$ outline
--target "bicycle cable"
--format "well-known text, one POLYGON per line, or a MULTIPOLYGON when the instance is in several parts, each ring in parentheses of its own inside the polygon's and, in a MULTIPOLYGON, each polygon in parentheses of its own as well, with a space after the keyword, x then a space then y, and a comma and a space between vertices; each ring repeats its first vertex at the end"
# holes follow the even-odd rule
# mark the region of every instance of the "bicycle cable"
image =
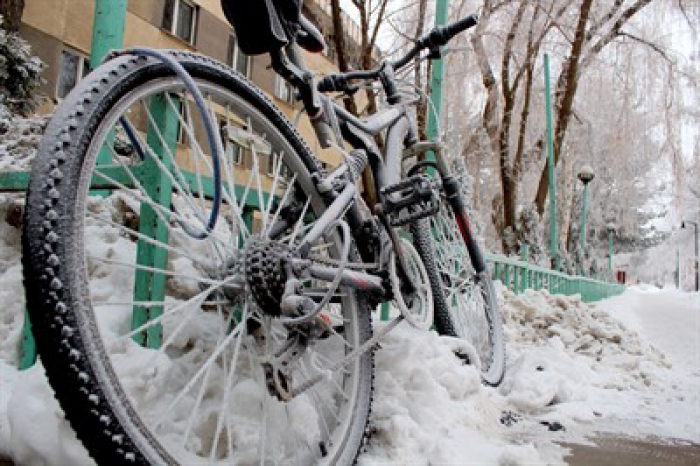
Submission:
MULTIPOLYGON (((206 239, 213 231, 217 222, 222 200, 221 183, 221 161, 224 151, 220 138, 216 137, 215 124, 211 115, 208 111, 204 98, 193 78, 181 64, 168 53, 153 49, 139 48, 133 48, 109 54, 105 61, 121 55, 133 55, 143 57, 150 57, 158 60, 171 70, 180 79, 192 96, 200 113, 208 139, 212 160, 213 195, 211 212, 204 231, 196 231, 189 225, 180 220, 176 219, 181 228, 191 237, 201 240, 206 239)), ((124 120, 122 125, 128 138, 141 158, 145 158, 145 152, 138 141, 132 127, 124 120)))

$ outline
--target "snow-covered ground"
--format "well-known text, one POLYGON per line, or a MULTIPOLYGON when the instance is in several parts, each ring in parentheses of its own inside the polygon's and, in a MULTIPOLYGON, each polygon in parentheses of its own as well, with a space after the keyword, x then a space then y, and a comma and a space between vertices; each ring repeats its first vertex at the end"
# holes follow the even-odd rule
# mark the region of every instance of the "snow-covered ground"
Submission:
POLYGON ((6 172, 28 170, 48 121, 48 116, 33 115, 28 117, 24 117, 11 113, 4 105, 0 104, 0 171, 6 172))
MULTIPOLYGON (((591 306, 574 297, 552 296, 543 291, 516 296, 506 290, 500 290, 507 342, 508 366, 506 379, 498 389, 482 386, 477 371, 454 356, 455 341, 431 332, 420 332, 402 324, 385 339, 376 355, 376 391, 371 421, 372 437, 360 460, 360 465, 497 464, 562 464, 566 451, 559 442, 582 442, 594 432, 610 432, 641 437, 652 435, 700 443, 700 295, 638 286, 617 297, 591 306)), ((65 421, 45 379, 40 363, 26 372, 16 371, 23 313, 23 297, 19 256, 19 231, 3 221, 11 199, 0 196, 0 301, 4 304, 0 316, 0 456, 8 456, 21 465, 77 465, 92 464, 65 421)))
POLYGON ((584 304, 577 298, 550 295, 544 291, 515 296, 505 291, 503 304, 509 361, 506 380, 498 389, 480 386, 475 369, 461 365, 451 352, 449 339, 404 328, 391 335, 378 353, 377 397, 374 407, 375 434, 368 452, 362 458, 362 464, 554 464, 562 462, 566 450, 556 442, 585 442, 586 437, 599 431, 629 436, 671 438, 700 443, 700 303, 698 294, 684 294, 676 291, 637 287, 618 297, 593 305, 584 304))

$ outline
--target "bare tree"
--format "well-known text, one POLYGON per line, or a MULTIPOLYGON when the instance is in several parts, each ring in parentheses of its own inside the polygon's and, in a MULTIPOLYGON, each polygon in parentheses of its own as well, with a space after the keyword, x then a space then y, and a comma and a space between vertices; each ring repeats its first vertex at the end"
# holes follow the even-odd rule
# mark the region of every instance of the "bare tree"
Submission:
MULTIPOLYGON (((338 0, 331 0, 333 15, 333 22, 335 31, 334 40, 340 71, 348 71, 350 58, 354 53, 358 53, 357 61, 363 69, 369 69, 373 67, 378 35, 386 16, 389 0, 351 0, 358 13, 360 21, 360 44, 356 51, 348 42, 345 29, 343 25, 342 11, 338 0)), ((375 95, 369 88, 366 93, 368 105, 367 110, 371 113, 375 112, 377 108, 375 95)), ((346 104, 349 110, 357 114, 357 108, 346 99, 346 104)))
POLYGON ((21 20, 25 4, 25 0, 0 0, 0 14, 3 18, 2 25, 3 28, 10 32, 17 32, 21 24, 21 20))
MULTIPOLYGON (((542 154, 546 146, 543 127, 533 128, 531 107, 541 89, 533 82, 540 68, 542 54, 551 51, 563 58, 563 64, 556 80, 554 95, 555 107, 555 165, 564 155, 564 144, 573 114, 579 83, 586 70, 605 47, 625 34, 623 26, 653 0, 617 0, 609 7, 598 7, 593 0, 580 0, 576 2, 557 0, 546 2, 523 0, 512 2, 486 0, 483 7, 482 20, 472 37, 471 43, 478 62, 482 85, 486 93, 482 117, 482 129, 489 142, 488 148, 498 161, 500 190, 499 197, 503 207, 501 217, 496 219, 497 231, 502 239, 504 230, 516 228, 518 207, 529 204, 523 184, 524 165, 527 160, 542 154), (494 43, 502 44, 499 49, 494 49, 494 43), (493 35, 500 37, 500 41, 493 41, 493 35), (531 137, 535 129, 540 135, 531 137)), ((538 214, 543 217, 548 185, 546 166, 540 165, 540 174, 534 201, 538 214)))
MULTIPOLYGON (((573 112, 573 107, 581 76, 585 70, 602 50, 615 39, 624 35, 622 29, 631 18, 654 0, 637 0, 629 4, 623 0, 616 0, 607 12, 597 21, 590 19, 592 0, 583 0, 579 9, 578 23, 570 54, 567 58, 557 83, 555 108, 556 112, 556 119, 554 135, 554 160, 556 165, 562 156, 562 148, 573 112)), ((540 214, 544 212, 548 184, 549 180, 548 171, 544 169, 540 178, 535 203, 540 214)))

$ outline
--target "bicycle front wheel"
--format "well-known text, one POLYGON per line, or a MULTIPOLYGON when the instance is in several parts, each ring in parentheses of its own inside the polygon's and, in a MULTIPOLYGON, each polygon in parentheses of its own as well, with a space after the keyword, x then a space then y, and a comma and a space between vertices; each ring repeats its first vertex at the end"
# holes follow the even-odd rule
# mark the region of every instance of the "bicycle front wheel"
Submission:
POLYGON ((505 370, 505 350, 501 317, 493 284, 487 270, 477 273, 455 216, 464 214, 454 211, 443 196, 440 209, 433 217, 416 222, 412 229, 415 244, 425 264, 433 291, 434 307, 434 325, 440 334, 464 339, 472 345, 479 360, 482 379, 487 385, 498 386, 503 378, 505 370))
MULTIPOLYGON (((285 285, 283 263, 325 209, 310 177, 318 165, 294 128, 260 91, 238 74, 211 60, 186 53, 173 53, 195 80, 206 100, 206 111, 217 118, 226 153, 222 160, 219 222, 210 230, 208 220, 214 207, 213 162, 201 118, 186 87, 161 63, 152 59, 125 57, 114 59, 87 77, 60 106, 48 127, 31 175, 23 239, 25 280, 29 313, 47 375, 74 430, 98 464, 352 464, 365 436, 371 400, 373 363, 370 351, 348 362, 348 355, 371 337, 370 309, 362 296, 351 289, 330 290, 327 283, 308 280, 301 285, 307 297, 333 295, 316 320, 301 328, 280 319, 279 292, 285 285), (314 378, 318 382, 291 396, 293 389, 314 378)), ((347 240, 334 230, 312 245, 311 258, 337 260, 347 240)))

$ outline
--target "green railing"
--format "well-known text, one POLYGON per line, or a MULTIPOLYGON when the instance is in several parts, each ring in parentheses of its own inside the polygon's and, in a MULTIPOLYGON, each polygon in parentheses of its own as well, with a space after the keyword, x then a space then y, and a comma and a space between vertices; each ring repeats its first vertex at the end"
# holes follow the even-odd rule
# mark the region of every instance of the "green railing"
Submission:
POLYGON ((528 289, 540 290, 545 289, 552 294, 574 295, 579 294, 585 302, 593 302, 621 294, 625 289, 624 285, 578 276, 573 276, 544 267, 501 255, 491 254, 486 254, 486 259, 492 273, 492 279, 500 281, 509 289, 518 295, 528 289))

